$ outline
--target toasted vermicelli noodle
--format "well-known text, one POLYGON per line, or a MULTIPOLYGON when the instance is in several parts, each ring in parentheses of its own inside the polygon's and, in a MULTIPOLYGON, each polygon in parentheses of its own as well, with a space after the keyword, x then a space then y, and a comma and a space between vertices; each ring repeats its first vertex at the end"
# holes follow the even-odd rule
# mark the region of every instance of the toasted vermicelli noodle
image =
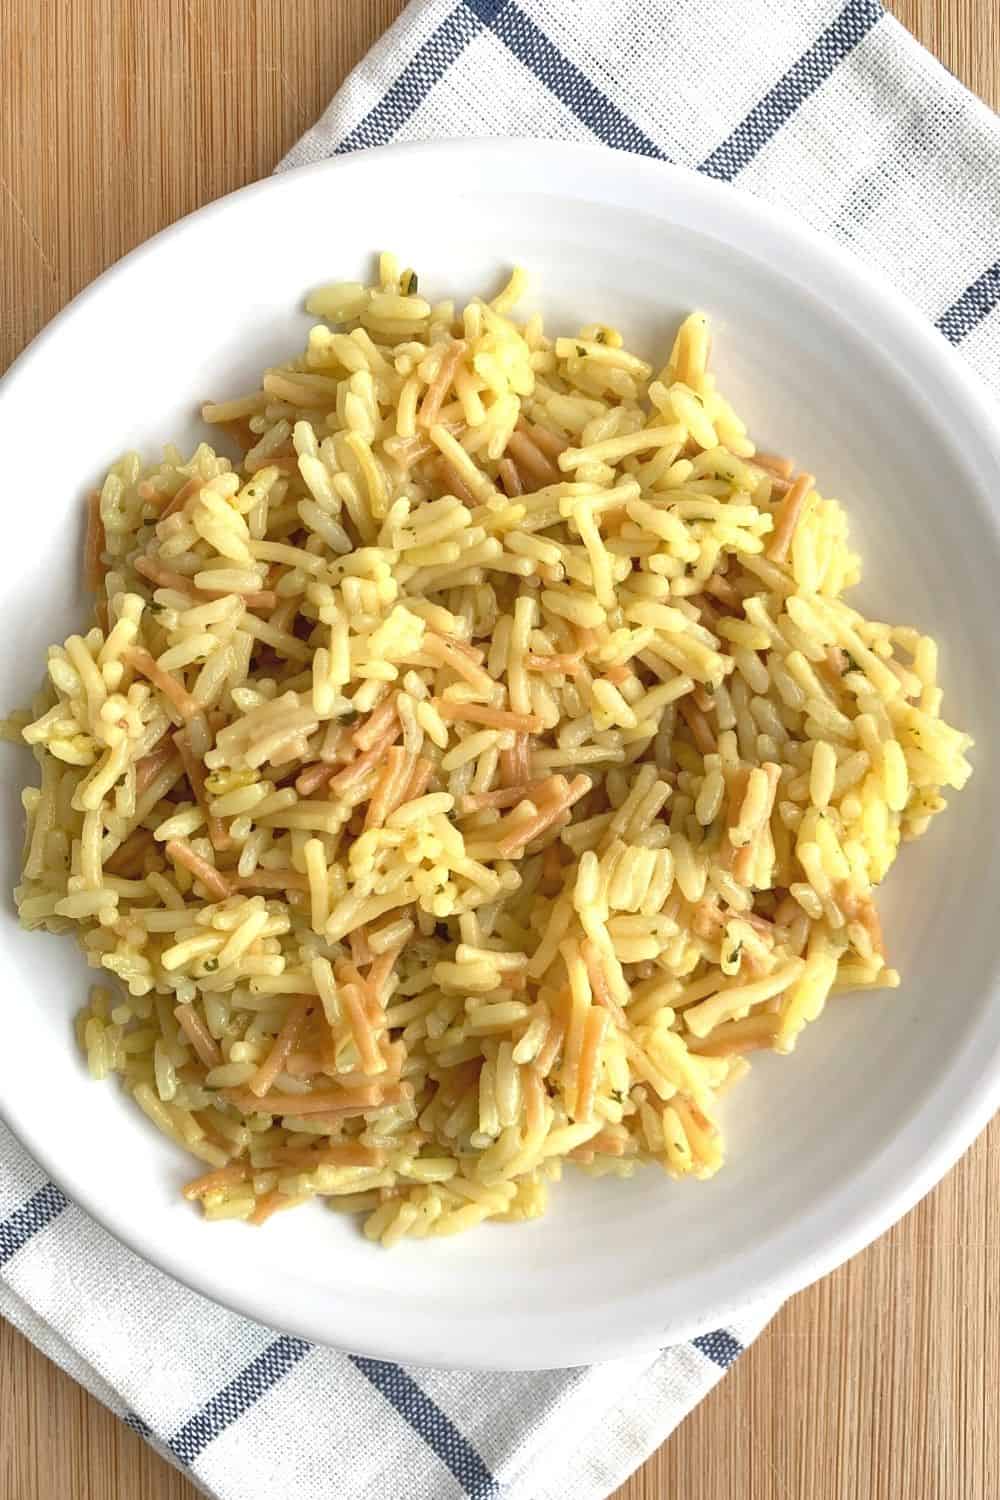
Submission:
POLYGON ((918 836, 969 774, 967 737, 941 721, 935 643, 915 630, 866 620, 842 596, 859 577, 843 511, 788 459, 759 454, 706 368, 708 324, 692 313, 658 373, 599 322, 552 341, 538 316, 514 320, 523 272, 493 302, 431 303, 390 255, 381 257, 377 283, 325 286, 306 305, 320 319, 301 357, 264 373, 259 391, 203 410, 244 455, 238 466, 206 445, 147 469, 135 453, 119 459, 87 506, 86 570, 97 595, 94 624, 49 651, 47 684, 31 711, 6 726, 35 749, 42 782, 24 793, 28 830, 18 908, 25 926, 77 932, 90 965, 105 974, 76 1025, 93 1076, 117 1072, 149 1119, 206 1167, 184 1190, 212 1218, 263 1219, 316 1196, 365 1219, 365 1233, 383 1244, 539 1215, 565 1161, 619 1176, 652 1159, 673 1176, 711 1176, 724 1160, 717 1099, 757 1048, 788 1052, 834 990, 893 987, 873 897, 904 839, 918 836))

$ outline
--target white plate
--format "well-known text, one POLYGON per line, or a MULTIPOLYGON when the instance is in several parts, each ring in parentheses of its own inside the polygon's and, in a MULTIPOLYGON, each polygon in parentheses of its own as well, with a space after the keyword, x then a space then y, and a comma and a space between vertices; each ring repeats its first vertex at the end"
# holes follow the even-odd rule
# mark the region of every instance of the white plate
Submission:
MULTIPOLYGON (((924 841, 905 850, 883 893, 888 944, 905 980, 901 991, 834 1000, 791 1058, 763 1057, 725 1105, 730 1162, 712 1183, 674 1183, 652 1168, 626 1184, 569 1173, 544 1220, 380 1252, 347 1222, 315 1205, 275 1219, 262 1230, 204 1223, 177 1195, 190 1168, 114 1086, 90 1083, 76 1053, 69 1020, 83 998, 89 974, 71 940, 21 933, 5 899, 0 959, 6 1033, 0 1055, 0 1110, 22 1140, 67 1192, 134 1249, 194 1288, 273 1326, 373 1356, 473 1367, 543 1367, 581 1363, 660 1345, 724 1323, 748 1300, 794 1292, 869 1242, 928 1190, 990 1117, 1000 1097, 995 808, 998 731, 995 617, 1000 565, 996 498, 1000 435, 989 403, 945 341, 888 287, 826 241, 729 187, 624 154, 554 143, 436 143, 375 151, 271 179, 198 212, 117 265, 63 313, 17 363, 0 391, 5 531, 0 704, 24 702, 38 682, 46 645, 80 625, 84 603, 78 584, 83 491, 122 448, 196 436, 195 403, 241 392, 259 369, 297 347, 310 322, 300 310, 304 290, 327 279, 365 275, 374 249, 396 248, 433 296, 491 288, 514 260, 534 270, 550 326, 573 328, 596 317, 618 324, 641 350, 662 355, 677 317, 696 304, 711 313, 719 381, 762 444, 796 454, 846 506, 867 567, 858 599, 878 617, 915 623, 940 638, 947 716, 976 735, 976 777, 924 841)), ((14 884, 20 835, 17 779, 30 764, 5 748, 3 886, 14 884)))

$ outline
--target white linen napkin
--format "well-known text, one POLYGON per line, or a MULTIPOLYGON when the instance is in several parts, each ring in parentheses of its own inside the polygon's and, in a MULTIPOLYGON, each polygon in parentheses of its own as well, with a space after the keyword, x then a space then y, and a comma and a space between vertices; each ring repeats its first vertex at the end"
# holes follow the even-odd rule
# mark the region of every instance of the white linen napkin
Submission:
MULTIPOLYGON (((869 0, 468 0, 415 0, 344 85, 320 121, 283 161, 282 168, 394 140, 501 135, 589 140, 687 165, 793 210, 882 270, 921 308, 996 392, 1000 382, 1000 122, 869 0)), ((330 1500, 602 1500, 653 1450, 718 1379, 776 1309, 758 1306, 727 1327, 661 1353, 568 1372, 478 1374, 410 1368, 318 1348, 224 1311, 145 1264, 70 1203, 0 1125, 0 1313, 217 1500, 330 1500)))

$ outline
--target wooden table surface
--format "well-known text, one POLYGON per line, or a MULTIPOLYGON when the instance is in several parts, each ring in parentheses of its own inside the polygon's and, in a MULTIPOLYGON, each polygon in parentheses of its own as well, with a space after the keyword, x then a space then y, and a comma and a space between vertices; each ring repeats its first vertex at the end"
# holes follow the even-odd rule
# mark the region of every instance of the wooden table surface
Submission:
MULTIPOLYGON (((5 0, 0 6, 0 289, 0 369, 66 301, 106 266, 181 214, 266 173, 320 112, 345 75, 403 7, 402 0, 5 0)), ((619 1500, 982 1500, 1000 1494, 1000 1411, 993 1373, 1000 1344, 1000 1223, 994 1157, 1000 1145, 997 1120, 940 1187, 889 1234, 834 1275, 790 1301, 715 1391, 618 1494, 619 1500)), ((7 1325, 0 1323, 0 1500, 195 1500, 196 1490, 7 1325)), ((994 109, 1000 106, 1000 8, 996 0, 892 0, 889 9, 994 109)))

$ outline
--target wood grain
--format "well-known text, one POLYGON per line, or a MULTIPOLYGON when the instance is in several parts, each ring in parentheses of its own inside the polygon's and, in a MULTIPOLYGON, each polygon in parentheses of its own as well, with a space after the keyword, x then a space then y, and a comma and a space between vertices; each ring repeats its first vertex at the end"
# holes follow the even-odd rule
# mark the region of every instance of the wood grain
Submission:
MULTIPOLYGON (((179 215, 268 171, 323 108, 345 74, 403 8, 400 0, 77 0, 5 0, 0 7, 0 319, 1 368, 67 300, 106 266, 179 215)), ((1000 1126, 996 1121, 944 1183, 893 1231, 845 1267, 789 1303, 718 1388, 622 1489, 615 1500, 979 1500, 1000 1494, 1000 1412, 993 1374, 1000 1337, 1000 1296, 995 1270, 1000 1242, 1000 1207, 993 1191, 1000 1126)), ((196 1490, 8 1326, 0 1324, 0 1500, 195 1500, 196 1490)), ((995 108, 1000 104, 1000 8, 995 0, 895 0, 889 7, 946 65, 995 108)))

